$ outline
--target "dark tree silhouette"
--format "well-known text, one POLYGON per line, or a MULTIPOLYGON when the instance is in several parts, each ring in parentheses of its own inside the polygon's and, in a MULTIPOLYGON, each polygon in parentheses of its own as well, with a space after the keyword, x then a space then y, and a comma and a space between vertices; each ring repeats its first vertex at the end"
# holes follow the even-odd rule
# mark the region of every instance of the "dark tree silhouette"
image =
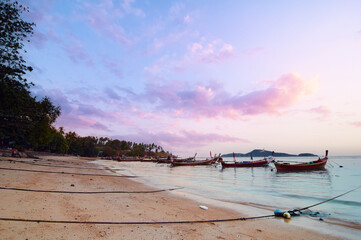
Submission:
POLYGON ((46 148, 51 139, 51 125, 60 114, 60 107, 53 105, 49 98, 46 97, 39 101, 30 95, 29 88, 32 83, 28 83, 25 77, 26 73, 32 71, 32 67, 27 65, 22 55, 25 52, 24 48, 24 42, 29 41, 29 37, 33 34, 33 26, 36 24, 27 22, 21 19, 21 13, 29 10, 16 1, 4 0, 0 2, 0 144, 6 146, 12 144, 24 147, 30 147, 39 150, 46 148))

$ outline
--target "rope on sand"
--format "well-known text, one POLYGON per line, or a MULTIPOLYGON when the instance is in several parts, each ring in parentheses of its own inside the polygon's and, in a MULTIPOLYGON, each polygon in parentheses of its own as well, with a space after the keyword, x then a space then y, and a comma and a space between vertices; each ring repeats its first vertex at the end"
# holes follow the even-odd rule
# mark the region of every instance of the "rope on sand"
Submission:
POLYGON ((0 187, 0 189, 5 190, 25 191, 29 192, 33 192, 52 193, 58 193, 77 194, 97 194, 116 193, 154 193, 166 191, 171 191, 181 189, 184 187, 171 188, 167 189, 152 190, 148 191, 96 191, 98 192, 91 191, 87 192, 71 191, 66 191, 46 190, 38 190, 30 189, 12 188, 0 187))
POLYGON ((30 172, 47 173, 64 174, 78 175, 95 176, 112 177, 120 177, 133 178, 137 178, 138 176, 120 175, 112 175, 94 174, 78 173, 60 172, 45 171, 37 170, 21 169, 7 168, 0 168, 2 170, 6 170, 23 171, 30 172))
MULTIPOLYGON (((39 223, 45 223, 68 224, 85 224, 108 225, 156 225, 175 224, 179 224, 202 223, 226 222, 235 221, 244 221, 253 219, 257 219, 268 218, 278 216, 278 214, 274 213, 276 214, 242 218, 217 219, 209 220, 194 220, 174 221, 170 221, 148 222, 147 221, 141 222, 111 222, 103 221, 105 222, 99 221, 77 221, 57 220, 59 221, 53 220, 28 219, 6 218, 0 218, 0 221, 28 222, 39 223)), ((353 191, 361 187, 361 186, 344 193, 316 204, 303 208, 298 209, 294 211, 304 210, 337 198, 353 191)))
POLYGON ((42 166, 51 167, 69 168, 79 169, 83 169, 100 170, 116 170, 114 171, 125 170, 123 169, 113 169, 109 168, 109 169, 104 168, 99 168, 81 167, 72 166, 58 165, 54 165, 40 164, 24 161, 18 161, 9 159, 7 160, 1 160, 0 158, 0 161, 7 161, 17 163, 22 163, 32 165, 42 166))
POLYGON ((26 219, 4 218, 0 218, 0 221, 5 221, 28 222, 41 223, 74 224, 85 224, 108 225, 156 225, 175 224, 179 224, 202 223, 209 223, 220 222, 241 221, 245 221, 247 220, 256 219, 273 217, 275 216, 273 213, 272 215, 268 215, 252 217, 242 218, 219 219, 209 220, 194 220, 186 221, 188 220, 182 221, 171 221, 149 222, 135 222, 137 221, 131 222, 109 222, 103 221, 105 222, 99 221, 77 221, 57 220, 59 221, 53 220, 44 220, 26 219))
POLYGON ((276 217, 277 216, 287 218, 291 218, 291 216, 298 216, 303 213, 302 212, 302 211, 327 202, 335 199, 347 194, 356 190, 360 188, 361 186, 359 186, 355 188, 341 194, 331 198, 325 200, 318 203, 301 208, 297 208, 292 210, 290 210, 283 212, 279 209, 275 209, 274 213, 276 217))

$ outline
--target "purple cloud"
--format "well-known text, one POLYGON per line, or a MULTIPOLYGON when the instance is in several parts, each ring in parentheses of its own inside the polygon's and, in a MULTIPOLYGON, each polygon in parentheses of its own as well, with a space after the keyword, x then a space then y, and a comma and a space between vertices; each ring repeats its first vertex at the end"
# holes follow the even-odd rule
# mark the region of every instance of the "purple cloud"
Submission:
POLYGON ((49 97, 51 101, 54 105, 62 107, 61 108, 61 112, 64 113, 70 113, 73 109, 70 102, 60 89, 55 89, 47 90, 43 89, 40 85, 36 85, 35 87, 32 87, 31 91, 33 96, 37 96, 36 97, 41 99, 45 97, 49 97))
POLYGON ((309 111, 316 114, 322 115, 324 117, 328 116, 331 112, 330 108, 326 106, 318 106, 320 107, 311 108, 309 111))
POLYGON ((112 136, 112 138, 123 139, 127 139, 131 141, 149 143, 155 143, 158 145, 165 147, 165 149, 174 149, 172 150, 181 149, 198 149, 196 148, 207 146, 213 143, 238 142, 249 143, 249 141, 244 139, 213 133, 208 133, 206 134, 193 131, 184 130, 179 133, 167 132, 150 133, 144 132, 139 132, 139 134, 127 135, 120 135, 112 136))
POLYGON ((115 7, 112 1, 101 1, 101 4, 93 4, 93 5, 86 3, 85 8, 86 6, 87 15, 84 17, 89 26, 101 34, 106 36, 116 42, 119 42, 126 45, 130 45, 132 42, 127 36, 123 28, 119 24, 119 20, 123 17, 123 13, 119 9, 115 7))
POLYGON ((75 102, 71 100, 59 89, 45 90, 38 85, 32 88, 32 94, 38 98, 42 98, 48 96, 54 105, 61 107, 61 113, 60 117, 56 120, 56 126, 62 126, 69 130, 75 131, 78 129, 91 129, 98 130, 109 131, 108 127, 101 123, 96 120, 89 118, 85 116, 101 117, 105 118, 111 116, 103 111, 96 108, 91 105, 79 104, 73 103, 75 102))
POLYGON ((83 117, 75 114, 63 114, 57 119, 56 124, 58 126, 62 126, 68 131, 89 130, 96 130, 109 131, 109 128, 103 124, 96 121, 92 119, 83 117))
POLYGON ((104 111, 97 108, 92 105, 86 104, 78 104, 76 110, 77 113, 79 113, 79 115, 93 116, 104 117, 106 116, 106 113, 104 111))
POLYGON ((141 9, 133 7, 133 6, 130 5, 136 1, 132 0, 124 0, 122 4, 122 7, 126 13, 136 15, 134 16, 145 17, 145 14, 141 9))
POLYGON ((54 1, 52 0, 39 0, 35 1, 29 0, 20 0, 17 2, 19 2, 25 6, 29 7, 29 12, 24 13, 27 18, 31 21, 36 23, 40 23, 45 21, 49 21, 52 17, 48 14, 53 7, 54 5, 54 1))
POLYGON ((34 46, 38 49, 39 49, 44 46, 48 38, 46 35, 39 31, 40 30, 35 29, 34 32, 34 33, 30 40, 30 44, 34 46))
POLYGON ((104 91, 105 94, 109 97, 116 100, 120 100, 123 98, 119 96, 114 90, 110 88, 106 88, 104 91))
POLYGON ((105 67, 106 67, 113 73, 118 77, 121 78, 123 78, 123 73, 120 66, 115 62, 114 61, 110 61, 106 59, 103 59, 103 63, 105 67))
POLYGON ((85 62, 87 65, 92 66, 94 62, 92 58, 88 53, 83 44, 81 40, 76 36, 74 34, 68 33, 67 35, 67 39, 70 43, 63 42, 65 41, 60 41, 59 43, 64 51, 66 52, 69 57, 74 63, 85 62))

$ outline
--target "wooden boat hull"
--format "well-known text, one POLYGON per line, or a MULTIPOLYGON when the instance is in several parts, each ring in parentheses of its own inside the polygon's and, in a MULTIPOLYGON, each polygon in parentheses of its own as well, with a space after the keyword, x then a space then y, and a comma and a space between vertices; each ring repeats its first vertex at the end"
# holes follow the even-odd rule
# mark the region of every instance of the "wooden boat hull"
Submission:
POLYGON ((219 159, 217 158, 213 158, 213 159, 201 161, 184 162, 179 162, 175 161, 171 163, 171 167, 180 166, 190 166, 205 165, 209 165, 214 163, 219 159))
POLYGON ((190 158, 176 159, 170 159, 168 158, 164 159, 160 159, 156 162, 159 163, 165 163, 180 162, 193 162, 195 161, 195 157, 188 157, 190 158))
POLYGON ((263 159, 261 160, 252 161, 234 162, 235 163, 221 161, 222 167, 261 167, 268 166, 269 162, 268 163, 267 159, 263 159))
POLYGON ((324 169, 328 159, 327 157, 320 159, 315 161, 302 163, 293 164, 291 163, 286 163, 276 162, 274 163, 277 170, 278 171, 304 171, 313 170, 324 169))

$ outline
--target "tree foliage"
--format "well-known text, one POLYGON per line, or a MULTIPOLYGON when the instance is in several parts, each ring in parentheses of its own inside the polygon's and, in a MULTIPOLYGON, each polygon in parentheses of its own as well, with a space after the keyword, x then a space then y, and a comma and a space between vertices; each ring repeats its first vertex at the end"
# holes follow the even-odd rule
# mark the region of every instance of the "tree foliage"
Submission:
POLYGON ((69 146, 68 154, 83 156, 93 157, 98 156, 108 157, 119 156, 155 156, 159 152, 164 152, 163 148, 153 143, 151 144, 138 143, 122 140, 115 139, 113 140, 106 137, 102 137, 98 138, 93 136, 81 137, 74 132, 69 132, 65 134, 65 138, 69 146))
POLYGON ((33 32, 34 23, 27 22, 21 19, 21 13, 29 10, 16 1, 4 0, 0 2, 0 145, 8 145, 12 143, 22 147, 33 148, 36 150, 41 150, 47 148, 52 136, 52 125, 60 114, 60 107, 53 105, 50 99, 46 97, 39 101, 30 94, 29 88, 32 83, 28 83, 25 77, 26 73, 32 71, 32 67, 27 65, 22 55, 25 52, 24 47, 24 41, 28 41, 33 32))
POLYGON ((55 128, 52 128, 51 137, 50 141, 48 145, 50 151, 54 153, 62 153, 64 154, 68 152, 69 148, 68 143, 63 134, 64 134, 61 127, 58 132, 55 128))
POLYGON ((0 79, 10 85, 17 89, 21 89, 29 87, 29 85, 24 77, 27 71, 32 71, 32 67, 27 65, 21 54, 23 52, 27 52, 23 49, 25 40, 29 41, 28 39, 33 33, 33 26, 36 24, 27 22, 21 19, 21 14, 25 11, 29 11, 25 6, 20 5, 17 1, 13 2, 9 0, 4 0, 0 2, 0 56, 1 60, 0 65, 0 79))

